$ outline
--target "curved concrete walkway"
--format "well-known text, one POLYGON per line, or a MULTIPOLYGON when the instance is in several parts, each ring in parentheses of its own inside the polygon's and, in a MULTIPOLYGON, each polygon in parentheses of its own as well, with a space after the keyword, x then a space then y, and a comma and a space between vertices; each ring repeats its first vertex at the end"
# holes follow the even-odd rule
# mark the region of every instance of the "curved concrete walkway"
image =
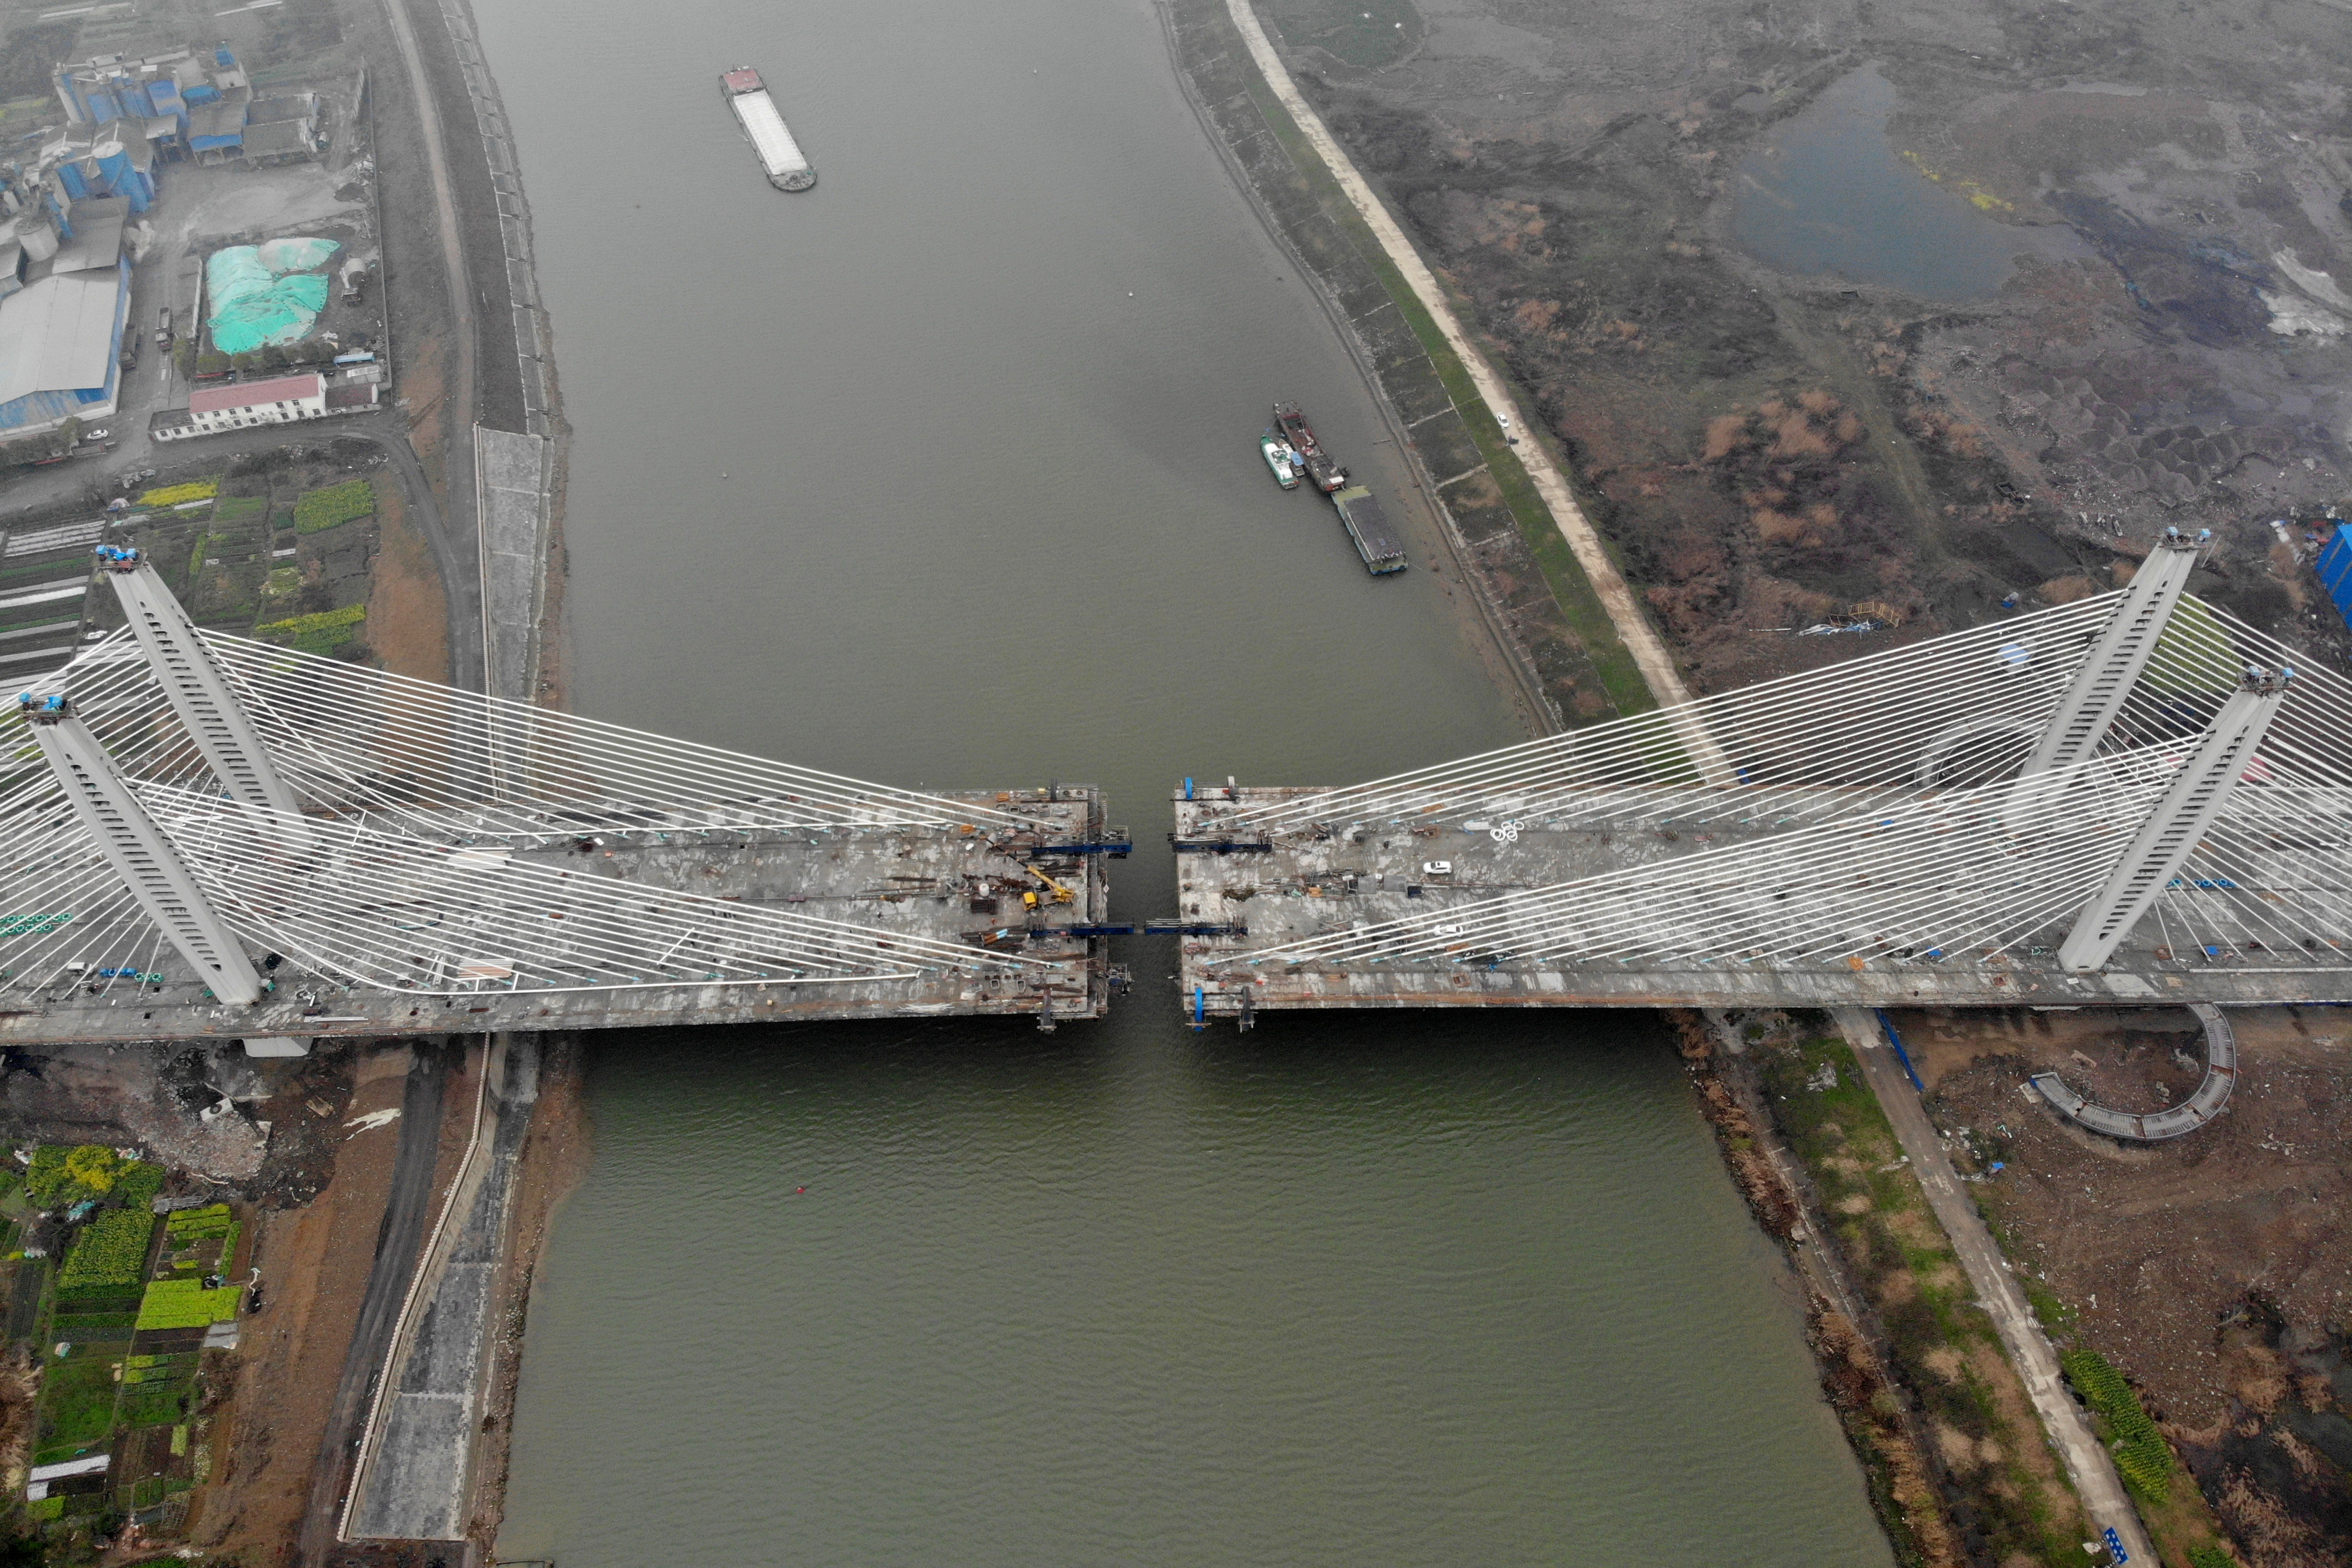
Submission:
POLYGON ((2179 1137, 2200 1128, 2218 1116, 2231 1096, 2237 1070, 2234 1034, 2219 1006, 2202 1003, 2188 1005, 2203 1026, 2207 1057, 2206 1073, 2197 1090, 2185 1101, 2159 1111, 2142 1114, 2122 1112, 2090 1102, 2055 1073, 2036 1074, 2029 1081, 2063 1114, 2091 1130, 2126 1141, 2156 1142, 2179 1137))
MULTIPOLYGON (((1507 384, 1469 338, 1444 291, 1413 246, 1299 91, 1247 0, 1226 0, 1229 13, 1265 79, 1314 148, 1462 362, 1488 408, 1522 430, 1535 428, 1508 392, 1507 384)), ((1665 706, 1691 700, 1673 660, 1581 509, 1548 448, 1531 438, 1513 447, 1653 693, 1665 706)))

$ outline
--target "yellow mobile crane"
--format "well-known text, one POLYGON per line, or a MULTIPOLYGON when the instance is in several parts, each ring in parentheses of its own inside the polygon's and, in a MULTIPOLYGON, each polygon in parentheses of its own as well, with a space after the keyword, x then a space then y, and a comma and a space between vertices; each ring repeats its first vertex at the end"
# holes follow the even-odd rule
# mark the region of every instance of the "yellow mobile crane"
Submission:
MULTIPOLYGON (((1075 903, 1076 896, 1074 890, 1047 875, 1032 864, 1023 868, 1051 889, 1053 902, 1059 904, 1075 903)), ((1035 910, 1040 905, 1039 894, 1033 890, 1023 893, 1023 901, 1025 908, 1035 910)))

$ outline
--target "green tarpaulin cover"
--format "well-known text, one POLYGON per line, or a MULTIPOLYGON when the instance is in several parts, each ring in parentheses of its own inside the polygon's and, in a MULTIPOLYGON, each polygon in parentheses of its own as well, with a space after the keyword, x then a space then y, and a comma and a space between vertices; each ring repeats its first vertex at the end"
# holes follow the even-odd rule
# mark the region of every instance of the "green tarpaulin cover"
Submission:
POLYGON ((214 253, 207 261, 208 325, 215 349, 228 354, 298 341, 309 331, 325 304, 330 284, 325 275, 316 272, 341 247, 336 241, 313 237, 274 239, 260 246, 231 247, 214 253))

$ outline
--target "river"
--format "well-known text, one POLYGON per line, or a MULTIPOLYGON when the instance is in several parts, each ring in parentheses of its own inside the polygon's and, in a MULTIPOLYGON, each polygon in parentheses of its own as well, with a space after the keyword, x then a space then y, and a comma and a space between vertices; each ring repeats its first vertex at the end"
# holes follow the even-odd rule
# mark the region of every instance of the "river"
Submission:
MULTIPOLYGON (((1887 1563, 1854 1466, 1816 1390, 1790 1284, 1724 1176, 1670 1051, 1646 1020, 1605 1015, 1276 1018, 1250 1035, 1189 1033, 1165 982, 1174 954, 1145 942, 1128 953, 1139 984, 1112 1019, 1056 1033, 978 1023, 607 1036, 590 1047, 594 1163, 556 1225, 537 1279, 499 1554, 585 1568, 699 1561, 762 1563, 1725 1563, 1832 1568, 1887 1563)), ((1181 777, 1349 781, 1516 739, 1423 520, 1405 575, 1369 579, 1323 501, 1274 489, 1253 448, 1272 397, 1299 397, 1336 451, 1388 496, 1411 487, 1354 366, 1192 119, 1142 0, 909 0, 857 6, 735 0, 477 0, 479 26, 520 146, 572 444, 568 500, 571 699, 580 711, 897 783, 966 786, 1098 782, 1142 846, 1114 877, 1120 914, 1172 908, 1163 801, 1181 777), (715 92, 719 68, 760 66, 823 179, 802 196, 770 192, 715 92)))

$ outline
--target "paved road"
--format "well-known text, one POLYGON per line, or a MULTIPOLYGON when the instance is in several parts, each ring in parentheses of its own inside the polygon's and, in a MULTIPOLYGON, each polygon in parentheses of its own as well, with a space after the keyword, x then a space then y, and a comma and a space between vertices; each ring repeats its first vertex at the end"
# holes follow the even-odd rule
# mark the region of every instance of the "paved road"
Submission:
POLYGON ((2095 1531, 2113 1527, 2134 1561, 2154 1564, 2155 1556, 2106 1448, 2099 1442, 2063 1384, 2054 1352, 1972 1201, 1965 1191, 1917 1094, 1870 1009, 1840 1008, 1832 1015, 1884 1109, 1934 1211, 1951 1240, 1980 1303, 1989 1313, 2074 1482, 2095 1531))
POLYGON ((404 1092, 400 1142, 374 1258, 344 1368, 320 1447, 298 1555, 305 1568, 318 1568, 332 1546, 335 1528, 374 1376, 384 1358, 427 1223, 449 1066, 460 1047, 453 1043, 419 1042, 404 1092))
MULTIPOLYGON (((449 281, 449 342, 457 352, 457 368, 449 380, 449 444, 441 468, 449 485, 449 509, 466 527, 466 542, 472 546, 476 500, 473 495, 473 426, 481 416, 479 389, 475 384, 475 348, 480 330, 473 311, 473 277, 466 268, 466 240, 457 220, 457 186, 449 176, 449 144, 442 137, 442 117, 406 6, 401 0, 383 0, 383 10, 392 26, 425 141, 425 170, 433 178, 433 208, 442 237, 442 269, 449 281)), ((482 660, 478 647, 472 667, 480 671, 482 660)), ((452 664, 457 647, 452 638, 452 664)))

